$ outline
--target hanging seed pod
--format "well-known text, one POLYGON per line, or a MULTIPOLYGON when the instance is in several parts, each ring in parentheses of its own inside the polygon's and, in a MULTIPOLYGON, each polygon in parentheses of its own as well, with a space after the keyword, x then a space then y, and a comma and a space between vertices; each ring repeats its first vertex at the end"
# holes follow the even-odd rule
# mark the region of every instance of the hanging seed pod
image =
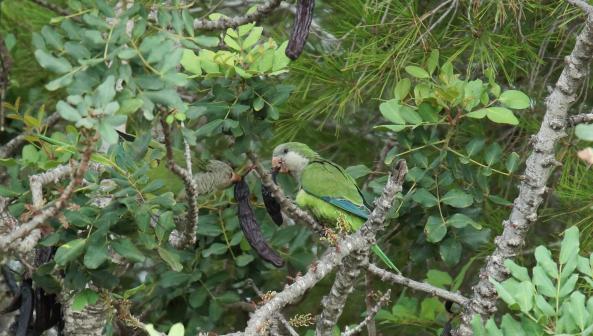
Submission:
POLYGON ((17 318, 16 329, 15 336, 27 336, 29 327, 32 321, 33 317, 34 300, 33 296, 32 281, 31 279, 25 279, 21 285, 21 303, 18 317, 17 318))
POLYGON ((297 59, 303 50, 308 36, 313 16, 313 11, 315 4, 315 0, 297 0, 296 14, 291 35, 290 36, 289 42, 285 51, 286 56, 293 60, 297 59))
MULTIPOLYGON (((273 196, 270 190, 269 191, 262 183, 261 188, 261 192, 265 207, 268 213, 274 222, 279 226, 283 223, 283 218, 280 205, 273 196)), ((273 170, 272 169, 271 173, 274 183, 276 183, 276 179, 278 172, 273 170)))
POLYGON ((247 240, 251 246, 261 258, 271 263, 277 267, 282 267, 284 263, 283 259, 268 245, 263 236, 260 228, 257 222, 253 211, 250 205, 249 200, 250 192, 247 184, 243 179, 235 184, 234 191, 235 198, 238 204, 238 216, 240 225, 247 240))

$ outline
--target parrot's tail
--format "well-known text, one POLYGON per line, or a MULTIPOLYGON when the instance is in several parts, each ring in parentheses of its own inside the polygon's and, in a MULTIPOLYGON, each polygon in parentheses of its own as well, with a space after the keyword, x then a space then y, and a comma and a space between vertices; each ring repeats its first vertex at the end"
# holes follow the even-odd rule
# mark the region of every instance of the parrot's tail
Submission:
POLYGON ((401 273, 395 265, 389 258, 380 248, 379 246, 375 244, 371 248, 371 249, 387 266, 391 269, 395 271, 399 274, 401 274, 401 273))

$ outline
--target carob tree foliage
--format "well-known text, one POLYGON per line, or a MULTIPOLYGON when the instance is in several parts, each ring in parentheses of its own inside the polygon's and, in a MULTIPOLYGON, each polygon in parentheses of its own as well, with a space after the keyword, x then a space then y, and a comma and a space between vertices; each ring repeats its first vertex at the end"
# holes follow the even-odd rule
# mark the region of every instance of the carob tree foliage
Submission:
POLYGON ((591 332, 593 310, 585 295, 593 284, 590 261, 578 252, 591 250, 591 216, 593 150, 580 141, 593 141, 592 115, 584 113, 590 104, 591 10, 585 1, 312 1, 175 1, 5 0, 0 2, 0 133, 0 261, 3 265, 1 282, 11 294, 0 298, 0 310, 17 312, 5 329, 20 336, 52 328, 71 334, 107 334, 192 335, 202 332, 246 334, 315 334, 351 334, 364 330, 371 334, 535 335, 591 332), (346 234, 337 227, 321 227, 310 214, 297 208, 291 200, 296 185, 267 171, 272 147, 288 139, 300 140, 348 169, 369 201, 376 200, 372 217, 359 232, 346 234), (380 269, 365 254, 375 242, 402 268, 403 276, 380 269), (53 258, 35 258, 44 251, 55 251, 53 258), (561 244, 554 244, 571 224, 581 227, 567 230, 561 244), (117 132, 135 134, 124 142, 117 132))

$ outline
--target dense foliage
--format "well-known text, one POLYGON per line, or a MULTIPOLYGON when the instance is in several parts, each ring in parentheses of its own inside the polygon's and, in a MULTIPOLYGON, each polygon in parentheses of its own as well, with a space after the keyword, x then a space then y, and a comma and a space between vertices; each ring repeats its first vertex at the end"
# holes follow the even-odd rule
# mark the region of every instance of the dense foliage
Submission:
MULTIPOLYGON (((54 4, 72 14, 65 16, 31 1, 5 0, 0 3, 0 33, 13 62, 4 103, 7 127, 0 135, 3 143, 26 131, 27 143, 14 155, 0 159, 4 173, 0 196, 11 198, 9 212, 24 222, 35 215, 28 177, 81 158, 89 141, 98 141, 91 166, 63 212, 50 222, 40 246, 57 248, 54 260, 34 270, 33 282, 52 294, 73 289, 75 310, 101 300, 116 305, 130 302, 132 314, 162 331, 175 335, 242 330, 249 315, 238 303, 261 302, 251 283, 263 291, 281 291, 287 281, 308 270, 329 243, 304 225, 291 223, 277 226, 266 213, 260 193, 261 184, 245 154, 255 151, 267 167, 274 146, 287 140, 302 141, 345 168, 356 179, 369 202, 378 197, 387 180, 386 167, 402 157, 410 167, 403 193, 398 196, 378 244, 406 275, 442 288, 468 293, 485 256, 493 249, 492 239, 500 232, 520 180, 519 173, 529 150, 529 135, 538 130, 548 85, 552 85, 582 23, 578 10, 560 1, 318 1, 313 28, 303 56, 292 62, 283 54, 289 37, 289 5, 258 21, 219 31, 194 29, 194 19, 212 19, 254 12, 256 3, 238 6, 224 2, 132 1, 128 9, 116 6, 117 1, 57 0, 54 4), (170 127, 180 166, 185 144, 191 146, 194 172, 204 171, 209 160, 222 160, 244 175, 251 189, 256 218, 268 243, 286 262, 279 269, 259 258, 241 232, 232 187, 200 194, 196 245, 178 249, 169 242, 172 230, 182 227, 189 206, 182 181, 167 168, 161 128, 170 127), (54 126, 43 125, 44 118, 56 111, 62 119, 54 126), (115 129, 136 135, 132 142, 121 139, 115 129)), ((588 164, 576 155, 593 137, 593 125, 579 125, 564 142, 559 154, 564 164, 553 178, 554 189, 546 195, 546 206, 527 244, 541 246, 507 263, 513 278, 495 285, 509 312, 500 320, 489 320, 484 329, 476 322, 476 335, 524 335, 591 332, 591 303, 585 299, 593 284, 590 260, 579 255, 579 227, 582 252, 591 251, 593 179, 588 164), (554 244, 565 229, 572 226, 561 245, 554 244), (558 264, 550 257, 560 245, 558 264)), ((451 318, 443 300, 392 286, 395 296, 376 316, 378 330, 384 334, 415 335, 436 334, 451 318)), ((389 285, 361 277, 338 325, 339 329, 360 322, 366 295, 377 296, 389 285)), ((284 315, 305 322, 297 324, 299 333, 313 333, 306 314, 319 314, 319 298, 327 293, 332 279, 325 279, 284 315)), ((65 179, 44 187, 44 197, 48 204, 58 198, 69 181, 65 179)), ((576 108, 581 113, 590 106, 589 79, 576 108)), ((295 181, 279 176, 279 183, 288 195, 294 197, 295 181)), ((116 316, 109 316, 107 334, 116 333, 116 316)))

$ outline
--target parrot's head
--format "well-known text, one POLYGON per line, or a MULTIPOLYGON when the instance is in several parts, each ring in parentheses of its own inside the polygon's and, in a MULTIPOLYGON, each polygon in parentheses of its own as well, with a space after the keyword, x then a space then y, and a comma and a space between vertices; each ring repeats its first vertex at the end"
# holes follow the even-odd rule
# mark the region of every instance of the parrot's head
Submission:
POLYGON ((273 151, 272 164, 273 169, 281 173, 289 173, 295 176, 299 176, 302 171, 312 159, 320 158, 319 154, 318 154, 305 144, 296 142, 289 142, 277 146, 273 151))

